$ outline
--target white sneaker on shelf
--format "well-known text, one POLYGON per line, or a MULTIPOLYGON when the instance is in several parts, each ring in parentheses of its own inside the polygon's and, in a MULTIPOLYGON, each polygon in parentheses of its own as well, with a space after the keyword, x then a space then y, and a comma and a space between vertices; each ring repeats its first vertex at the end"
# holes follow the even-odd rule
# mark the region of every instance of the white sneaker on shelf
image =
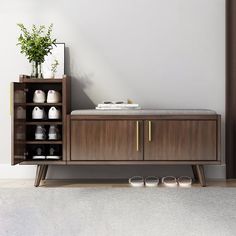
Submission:
POLYGON ((20 125, 16 127, 16 140, 25 140, 26 137, 25 132, 25 127, 22 125, 20 125))
POLYGON ((43 125, 37 125, 35 132, 35 140, 45 140, 46 138, 46 130, 43 125))
POLYGON ((44 154, 44 152, 42 148, 40 147, 36 149, 36 153, 35 154, 32 158, 33 159, 45 159, 46 157, 44 154))
POLYGON ((36 108, 35 106, 32 112, 32 119, 46 119, 46 114, 44 109, 42 107, 42 109, 36 106, 36 108))
POLYGON ((44 103, 46 99, 45 94, 45 92, 41 90, 35 90, 33 98, 33 102, 36 103, 44 103))
POLYGON ((18 106, 20 107, 17 107, 16 112, 16 119, 26 119, 26 112, 25 108, 21 107, 23 106, 18 106))
POLYGON ((48 115, 48 119, 60 119, 61 117, 60 110, 55 107, 51 107, 49 110, 48 115))
POLYGON ((49 129, 49 135, 48 133, 49 140, 59 140, 61 138, 59 130, 57 126, 55 125, 51 125, 49 129))
POLYGON ((24 90, 16 90, 14 93, 14 102, 17 103, 24 103, 26 100, 26 94, 24 90))
POLYGON ((53 90, 49 90, 47 94, 47 103, 59 103, 61 100, 61 94, 57 91, 53 90))
POLYGON ((61 158, 61 157, 55 149, 56 148, 51 147, 49 150, 49 155, 45 157, 47 158, 45 159, 50 159, 57 160, 61 158))

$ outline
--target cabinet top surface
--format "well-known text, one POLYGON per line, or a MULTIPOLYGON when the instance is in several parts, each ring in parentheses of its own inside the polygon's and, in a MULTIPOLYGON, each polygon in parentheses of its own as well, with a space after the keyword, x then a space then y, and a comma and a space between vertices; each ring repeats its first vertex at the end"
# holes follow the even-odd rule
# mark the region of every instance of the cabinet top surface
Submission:
POLYGON ((81 110, 75 110, 71 112, 71 115, 97 115, 214 115, 218 114, 216 112, 212 110, 202 109, 147 109, 123 110, 103 110, 89 109, 87 110, 83 109, 81 110))

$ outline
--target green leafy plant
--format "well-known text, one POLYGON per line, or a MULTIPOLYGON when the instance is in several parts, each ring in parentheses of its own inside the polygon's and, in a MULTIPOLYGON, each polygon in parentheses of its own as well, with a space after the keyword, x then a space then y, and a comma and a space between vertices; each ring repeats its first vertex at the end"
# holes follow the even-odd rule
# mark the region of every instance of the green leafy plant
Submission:
POLYGON ((46 55, 50 54, 53 47, 56 43, 56 39, 52 39, 52 32, 53 24, 51 24, 48 28, 48 29, 43 25, 42 25, 37 28, 36 25, 33 25, 31 30, 29 30, 22 24, 17 24, 21 31, 21 33, 18 39, 18 44, 16 45, 20 45, 21 49, 21 53, 25 55, 29 61, 29 62, 42 63, 44 62, 44 59, 46 55))

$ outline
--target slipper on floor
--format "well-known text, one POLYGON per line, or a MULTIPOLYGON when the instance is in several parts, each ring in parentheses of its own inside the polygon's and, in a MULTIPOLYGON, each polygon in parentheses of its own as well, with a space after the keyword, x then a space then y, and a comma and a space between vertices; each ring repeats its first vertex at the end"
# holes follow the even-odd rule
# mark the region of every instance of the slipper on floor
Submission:
POLYGON ((165 185, 163 186, 170 187, 176 187, 178 185, 177 180, 174 176, 167 176, 162 178, 162 183, 165 185))
POLYGON ((130 178, 129 177, 129 182, 131 186, 136 187, 140 187, 144 186, 144 178, 141 176, 134 176, 130 178))
POLYGON ((192 178, 188 176, 182 176, 177 179, 177 180, 180 187, 191 187, 192 183, 192 178))
POLYGON ((149 176, 145 178, 145 186, 150 187, 157 187, 159 182, 159 181, 158 177, 154 176, 149 176))

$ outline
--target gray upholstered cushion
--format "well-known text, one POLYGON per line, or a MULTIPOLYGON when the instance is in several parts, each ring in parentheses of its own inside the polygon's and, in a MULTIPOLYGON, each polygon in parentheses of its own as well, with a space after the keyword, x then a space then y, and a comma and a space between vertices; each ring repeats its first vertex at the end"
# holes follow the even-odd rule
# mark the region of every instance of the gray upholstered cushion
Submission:
POLYGON ((126 110, 102 110, 91 109, 87 110, 75 110, 71 112, 71 115, 214 115, 217 113, 216 112, 212 110, 200 109, 146 109, 126 110))

